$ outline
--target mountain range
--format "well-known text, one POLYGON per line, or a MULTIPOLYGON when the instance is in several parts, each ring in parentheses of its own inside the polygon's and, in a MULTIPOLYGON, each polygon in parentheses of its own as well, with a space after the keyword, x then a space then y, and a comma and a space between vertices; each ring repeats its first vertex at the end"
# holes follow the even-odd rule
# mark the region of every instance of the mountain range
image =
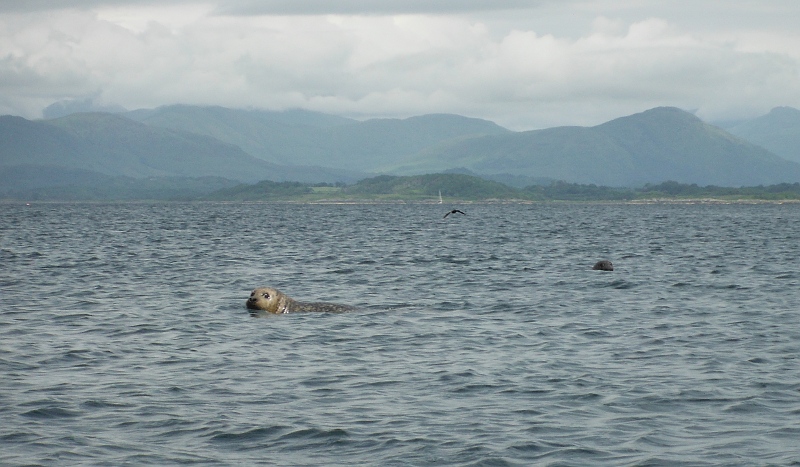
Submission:
MULTIPOLYGON (((531 177, 538 176, 575 183, 611 186, 638 186, 648 183, 658 183, 669 180, 702 185, 737 186, 768 184, 800 181, 800 165, 780 157, 761 147, 704 122, 692 114, 675 108, 661 107, 618 119, 593 127, 562 127, 477 138, 445 144, 408 160, 395 171, 402 173, 419 173, 440 171, 452 167, 464 167, 477 174, 513 174, 531 177)), ((800 134, 800 124, 794 130, 800 134)))
POLYGON ((766 115, 740 123, 727 129, 731 133, 753 143, 757 144, 779 156, 791 161, 800 163, 800 110, 789 107, 776 107, 766 115))
POLYGON ((219 107, 196 107, 177 105, 160 108, 150 112, 131 113, 129 117, 152 126, 203 134, 240 147, 250 154, 276 164, 291 165, 321 166, 367 173, 380 172, 388 164, 443 142, 485 135, 506 134, 511 132, 489 121, 455 115, 433 114, 403 119, 375 119, 359 121, 299 110, 276 112, 252 110, 237 110, 219 107))
POLYGON ((447 114, 433 114, 401 119, 374 119, 363 121, 303 110, 269 111, 175 105, 158 108, 116 113, 78 113, 47 120, 32 120, 11 116, 0 117, 0 194, 25 186, 84 184, 109 177, 127 177, 134 180, 156 177, 215 177, 249 183, 258 180, 349 183, 377 174, 406 175, 449 172, 468 173, 522 187, 555 181, 625 187, 670 180, 701 185, 748 186, 800 181, 800 110, 778 107, 766 115, 725 129, 705 123, 689 112, 664 106, 590 127, 561 127, 515 133, 490 121, 447 114))

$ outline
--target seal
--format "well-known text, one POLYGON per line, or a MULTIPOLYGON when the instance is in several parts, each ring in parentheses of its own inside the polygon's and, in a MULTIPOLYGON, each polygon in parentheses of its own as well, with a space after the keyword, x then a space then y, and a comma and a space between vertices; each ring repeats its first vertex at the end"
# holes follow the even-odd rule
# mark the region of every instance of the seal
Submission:
POLYGON ((592 268, 593 270, 612 271, 614 270, 612 262, 608 260, 601 260, 594 264, 592 268))
POLYGON ((271 287, 260 287, 252 291, 249 298, 246 302, 246 307, 251 310, 257 310, 264 311, 275 314, 280 314, 300 312, 333 312, 333 313, 350 311, 355 309, 354 307, 332 303, 316 302, 298 302, 276 289, 271 287))

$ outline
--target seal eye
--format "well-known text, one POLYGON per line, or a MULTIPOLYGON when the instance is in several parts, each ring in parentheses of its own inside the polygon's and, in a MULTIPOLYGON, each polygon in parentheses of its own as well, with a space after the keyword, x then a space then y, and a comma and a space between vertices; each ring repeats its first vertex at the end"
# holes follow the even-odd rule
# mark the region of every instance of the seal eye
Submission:
POLYGON ((270 294, 268 293, 263 293, 262 295, 265 299, 269 299, 270 298, 270 294))

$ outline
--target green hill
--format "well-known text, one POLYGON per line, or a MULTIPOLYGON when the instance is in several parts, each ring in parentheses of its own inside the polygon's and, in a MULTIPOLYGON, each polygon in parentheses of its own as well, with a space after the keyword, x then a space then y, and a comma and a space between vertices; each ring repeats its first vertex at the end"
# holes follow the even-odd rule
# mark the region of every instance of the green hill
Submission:
POLYGON ((270 201, 295 200, 305 195, 313 193, 312 188, 307 185, 296 182, 281 182, 264 181, 254 184, 241 184, 236 186, 225 188, 209 194, 202 198, 206 200, 229 201, 270 201))
MULTIPOLYGON (((748 142, 677 108, 657 108, 592 127, 562 127, 514 133, 487 121, 453 115, 436 114, 402 119, 375 119, 362 122, 308 111, 275 112, 189 106, 171 106, 131 112, 124 115, 101 113, 73 114, 52 120, 32 121, 17 117, 0 117, 0 168, 37 167, 43 172, 62 170, 65 178, 106 175, 136 178, 159 177, 197 178, 210 176, 246 182, 264 180, 315 183, 353 182, 378 173, 399 176, 450 173, 470 174, 522 188, 531 184, 546 185, 555 180, 573 184, 627 187, 671 181, 688 184, 728 186, 768 185, 800 182, 800 163, 786 160, 761 147, 772 141, 788 155, 800 145, 795 142, 794 121, 800 111, 784 108, 773 111, 767 118, 749 123, 751 131, 766 140, 761 146, 748 142)), ((427 195, 437 194, 445 180, 438 180, 427 195)), ((37 170, 25 172, 36 179, 37 170)))
POLYGON ((404 119, 375 119, 348 125, 332 128, 326 131, 326 140, 329 150, 325 163, 332 166, 371 172, 380 172, 382 168, 426 149, 447 142, 463 140, 486 135, 501 134, 510 134, 511 132, 489 121, 446 114, 431 114, 404 119))
POLYGON ((800 163, 800 110, 789 107, 778 107, 773 109, 766 115, 731 127, 728 131, 733 134, 762 147, 788 160, 800 163))
POLYGON ((194 176, 215 175, 232 179, 253 180, 267 178, 275 169, 274 165, 254 158, 235 146, 224 144, 205 136, 152 127, 112 114, 89 113, 78 114, 47 121, 30 121, 16 117, 0 117, 0 166, 17 166, 21 165, 54 166, 86 170, 114 176, 144 177, 161 176, 194 176))
POLYGON ((715 126, 703 122, 692 114, 673 108, 658 108, 635 115, 613 120, 596 128, 615 140, 634 158, 635 177, 631 177, 630 184, 655 183, 670 180, 703 185, 739 186, 800 181, 800 164, 788 162, 761 148, 736 137, 715 126))
POLYGON ((190 132, 211 137, 223 142, 237 146, 249 154, 262 160, 283 165, 320 165, 335 167, 331 164, 325 164, 322 155, 326 153, 325 129, 355 123, 356 121, 324 114, 300 110, 280 112, 232 109, 214 106, 206 107, 179 105, 173 105, 150 110, 141 110, 128 113, 128 117, 153 127, 190 132))
POLYGON ((292 111, 276 112, 176 105, 145 111, 132 112, 129 116, 148 125, 203 134, 240 147, 250 154, 264 160, 279 164, 321 166, 361 172, 369 172, 441 142, 466 137, 510 132, 492 122, 455 115, 436 114, 400 119, 373 119, 362 122, 308 111, 292 111))
POLYGON ((481 175, 513 174, 517 176, 540 177, 577 183, 613 186, 633 186, 670 180, 707 185, 738 186, 800 181, 800 165, 780 158, 762 148, 735 137, 718 128, 703 122, 693 115, 675 108, 657 108, 642 113, 621 118, 593 127, 564 127, 477 138, 428 149, 389 170, 399 174, 440 171, 454 167, 462 167, 481 175))
POLYGON ((343 189, 342 193, 350 195, 365 195, 404 198, 438 199, 440 193, 445 197, 466 200, 491 199, 510 199, 519 197, 520 191, 500 183, 462 174, 427 174, 415 176, 392 176, 386 175, 365 179, 343 189))
POLYGON ((145 200, 187 200, 199 198, 216 191, 236 185, 238 182, 218 177, 159 177, 137 178, 107 175, 96 172, 52 166, 24 166, 0 167, 0 199, 9 199, 31 201, 83 201, 87 200, 100 201, 145 200))
POLYGON ((439 201, 439 192, 447 203, 458 201, 462 202, 563 201, 584 202, 588 201, 621 202, 636 200, 651 200, 676 202, 719 199, 725 202, 736 200, 756 200, 782 202, 800 200, 800 183, 747 187, 737 187, 701 186, 668 181, 636 188, 626 188, 557 182, 544 185, 534 185, 519 189, 465 174, 427 174, 415 176, 393 176, 383 175, 362 180, 352 185, 314 186, 292 182, 261 182, 254 184, 243 184, 206 195, 203 199, 222 201, 350 202, 420 202, 435 203, 439 201))
POLYGON ((31 121, 18 117, 0 117, 0 167, 31 166, 77 169, 113 176, 123 176, 136 178, 151 177, 193 177, 214 176, 243 181, 272 180, 295 180, 307 182, 354 180, 362 175, 322 168, 281 166, 259 159, 247 153, 237 146, 200 134, 146 125, 115 114, 99 113, 82 113, 45 121, 31 121))
POLYGON ((205 199, 225 201, 317 201, 325 199, 372 200, 393 200, 437 202, 441 193, 443 199, 454 199, 470 201, 505 199, 526 199, 538 196, 499 183, 464 174, 428 174, 416 176, 393 176, 385 175, 363 179, 351 185, 345 186, 311 186, 294 182, 275 182, 265 181, 254 184, 244 184, 220 190, 206 196, 205 199))

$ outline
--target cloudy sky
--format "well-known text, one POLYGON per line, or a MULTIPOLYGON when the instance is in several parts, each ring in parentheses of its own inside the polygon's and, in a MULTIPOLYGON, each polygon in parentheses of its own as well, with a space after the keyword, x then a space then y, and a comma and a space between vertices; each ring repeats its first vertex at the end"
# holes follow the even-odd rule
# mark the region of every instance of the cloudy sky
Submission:
POLYGON ((399 117, 445 112, 489 119, 509 128, 521 130, 567 125, 592 125, 661 105, 678 106, 712 122, 759 116, 780 105, 800 107, 800 2, 781 0, 343 0, 0 0, 0 113, 39 119, 50 104, 136 109, 176 103, 270 109, 302 108, 358 118, 399 117))

